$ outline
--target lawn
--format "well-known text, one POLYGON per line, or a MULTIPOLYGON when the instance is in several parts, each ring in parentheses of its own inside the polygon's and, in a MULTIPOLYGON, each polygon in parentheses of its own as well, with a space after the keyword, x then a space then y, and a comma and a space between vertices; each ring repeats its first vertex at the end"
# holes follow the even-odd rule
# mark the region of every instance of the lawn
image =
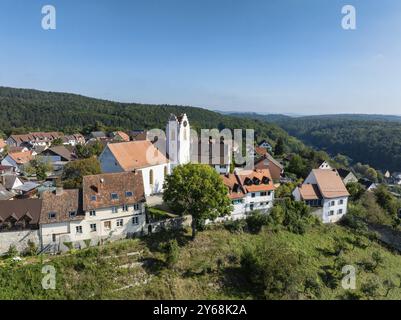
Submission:
MULTIPOLYGON (((337 299, 342 297, 345 292, 340 285, 332 289, 324 285, 321 275, 324 266, 332 264, 336 257, 332 252, 338 239, 344 239, 351 244, 355 238, 354 233, 340 226, 313 226, 305 235, 297 235, 283 230, 274 232, 265 227, 259 234, 239 233, 231 233, 220 226, 201 232, 194 241, 190 241, 190 229, 180 232, 155 234, 141 239, 125 240, 61 255, 23 258, 21 262, 6 260, 0 261, 0 299, 254 299, 259 297, 250 284, 240 266, 240 257, 243 247, 261 241, 270 241, 277 244, 284 243, 294 251, 302 253, 306 260, 307 272, 314 277, 322 284, 321 299, 337 299), (167 267, 166 262, 165 244, 172 239, 176 239, 180 247, 178 262, 172 267, 167 267), (56 290, 44 290, 41 285, 44 275, 41 271, 44 265, 55 266, 56 272, 56 290)), ((399 284, 401 272, 401 256, 387 249, 377 242, 364 238, 365 246, 350 245, 340 255, 345 264, 355 265, 357 272, 357 288, 372 280, 380 283, 375 298, 384 298, 386 289, 380 285, 387 279, 399 284), (384 262, 374 271, 363 271, 363 262, 371 261, 373 252, 379 252, 384 262)), ((401 288, 395 288, 387 295, 388 299, 401 299, 401 288)))

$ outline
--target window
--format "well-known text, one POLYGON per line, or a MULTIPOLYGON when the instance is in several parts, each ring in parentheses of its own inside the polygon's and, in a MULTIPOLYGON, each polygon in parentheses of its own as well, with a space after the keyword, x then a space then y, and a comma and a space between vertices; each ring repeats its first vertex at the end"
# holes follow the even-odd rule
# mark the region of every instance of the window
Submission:
POLYGON ((334 214, 334 210, 331 210, 328 215, 331 216, 335 215, 334 214))
POLYGON ((261 194, 259 195, 263 196, 267 196, 267 192, 261 192, 261 194))
POLYGON ((116 223, 117 227, 122 227, 123 225, 123 219, 118 219, 116 223))
POLYGON ((118 213, 118 208, 116 207, 112 207, 112 213, 118 213))
POLYGON ((75 218, 76 216, 76 212, 74 211, 70 211, 69 214, 70 219, 71 218, 75 218))
POLYGON ((139 218, 137 217, 133 217, 132 222, 133 225, 138 225, 139 223, 139 218))
POLYGON ((111 193, 111 199, 114 200, 118 200, 119 198, 117 193, 111 193))
POLYGON ((139 204, 134 204, 134 210, 137 211, 140 209, 139 206, 139 204))
POLYGON ((122 208, 123 212, 128 212, 129 210, 129 209, 128 205, 123 205, 122 208))
POLYGON ((110 230, 111 228, 111 221, 105 221, 104 223, 104 227, 106 230, 110 230))
POLYGON ((233 200, 232 203, 234 205, 243 203, 243 200, 241 199, 235 199, 237 200, 233 200))
POLYGON ((89 213, 90 216, 96 216, 96 211, 95 210, 91 210, 89 213))
POLYGON ((339 209, 338 212, 339 215, 343 214, 343 209, 339 209))
POLYGON ((96 201, 97 198, 96 195, 92 195, 91 197, 91 201, 96 201))
POLYGON ((271 193, 273 192, 269 191, 268 194, 268 196, 271 196, 271 193))
POLYGON ((154 184, 154 174, 152 168, 149 173, 149 184, 152 185, 154 184))
POLYGON ((77 226, 76 229, 76 233, 78 234, 82 234, 82 226, 77 226))
POLYGON ((256 196, 256 193, 252 193, 251 196, 253 198, 257 197, 256 196))
POLYGON ((331 201, 330 204, 330 206, 335 206, 335 201, 331 201))
POLYGON ((340 200, 339 201, 339 205, 343 205, 344 204, 344 200, 342 199, 340 200))
POLYGON ((56 213, 54 212, 49 212, 48 216, 50 220, 51 219, 55 219, 56 217, 56 213))
POLYGON ((126 197, 132 197, 133 196, 133 192, 129 191, 126 191, 125 193, 126 197))
POLYGON ((95 224, 90 224, 91 233, 92 232, 96 232, 97 230, 97 225, 95 224))
POLYGON ((56 242, 57 238, 56 240, 56 234, 52 234, 52 242, 56 242))

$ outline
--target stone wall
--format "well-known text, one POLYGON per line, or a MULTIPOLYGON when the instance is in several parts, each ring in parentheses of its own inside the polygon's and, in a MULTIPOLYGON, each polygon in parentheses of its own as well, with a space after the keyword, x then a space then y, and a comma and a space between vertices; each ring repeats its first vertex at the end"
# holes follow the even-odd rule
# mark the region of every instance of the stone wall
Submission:
POLYGON ((37 248, 40 248, 39 230, 26 230, 22 231, 0 232, 0 255, 6 253, 9 249, 11 245, 14 245, 18 251, 23 252, 28 246, 28 241, 30 240, 36 244, 37 248))

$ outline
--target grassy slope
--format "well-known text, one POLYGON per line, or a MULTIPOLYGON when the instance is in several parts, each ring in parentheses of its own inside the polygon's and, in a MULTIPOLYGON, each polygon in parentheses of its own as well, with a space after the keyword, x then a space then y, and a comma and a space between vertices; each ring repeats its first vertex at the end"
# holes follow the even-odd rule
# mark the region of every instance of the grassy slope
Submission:
MULTIPOLYGON (((94 248, 67 255, 47 258, 43 263, 55 266, 58 272, 56 290, 42 290, 40 285, 42 277, 41 270, 42 265, 38 258, 30 258, 29 265, 25 260, 22 266, 7 266, 9 262, 4 262, 0 270, 0 299, 16 299, 27 298, 52 299, 56 298, 67 299, 238 299, 255 299, 255 294, 239 269, 238 258, 242 244, 251 244, 258 240, 285 242, 297 251, 303 251, 308 258, 308 272, 318 278, 321 266, 332 263, 335 257, 322 253, 322 249, 332 249, 336 237, 353 237, 349 231, 339 226, 318 226, 309 231, 306 235, 302 236, 283 231, 275 233, 265 230, 259 235, 243 234, 233 234, 223 229, 210 230, 200 233, 194 242, 189 241, 189 234, 178 234, 178 240, 181 248, 179 261, 174 269, 167 268, 164 263, 165 258, 161 243, 173 236, 168 234, 157 234, 147 238, 121 241, 98 248, 94 248), (127 256, 128 253, 141 253, 127 256), (217 260, 221 262, 219 268, 217 260)), ((384 258, 384 266, 378 269, 377 274, 367 273, 358 268, 357 283, 358 287, 370 278, 379 278, 381 282, 388 278, 398 283, 397 274, 401 274, 401 256, 391 252, 376 243, 371 242, 367 249, 355 249, 344 254, 346 263, 353 264, 370 259, 372 252, 380 251, 384 258)), ((334 290, 324 287, 322 294, 322 299, 336 299, 345 292, 338 288, 334 290)), ((401 299, 401 289, 391 291, 389 299, 401 299)))

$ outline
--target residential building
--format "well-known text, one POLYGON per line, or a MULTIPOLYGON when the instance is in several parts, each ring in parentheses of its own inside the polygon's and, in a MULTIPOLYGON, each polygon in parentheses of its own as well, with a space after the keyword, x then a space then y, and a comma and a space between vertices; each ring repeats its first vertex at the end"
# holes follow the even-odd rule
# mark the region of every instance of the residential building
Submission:
POLYGON ((338 169, 337 171, 339 174, 345 185, 346 185, 349 183, 353 183, 358 182, 358 179, 352 171, 344 169, 338 169))
POLYGON ((268 212, 273 207, 275 187, 269 169, 257 170, 248 170, 236 171, 232 174, 221 175, 223 182, 228 189, 229 196, 232 201, 233 209, 231 216, 227 218, 235 220, 246 217, 249 213, 257 210, 263 212, 268 212))
POLYGON ((109 144, 105 148, 99 158, 102 170, 105 173, 131 172, 135 171, 139 171, 142 173, 145 195, 148 196, 154 194, 162 193, 165 178, 170 172, 170 162, 150 141, 144 140, 146 141, 134 141, 109 144))
POLYGON ((22 152, 8 153, 6 157, 1 161, 1 165, 6 166, 11 166, 13 167, 15 172, 19 172, 18 173, 23 171, 23 166, 29 163, 34 157, 31 151, 27 151, 29 152, 22 152))
POLYGON ((271 156, 267 151, 265 148, 260 147, 256 147, 255 150, 256 157, 254 165, 256 169, 269 169, 272 179, 276 181, 280 180, 284 172, 284 168, 282 164, 271 156))
POLYGON ((53 140, 60 138, 62 138, 63 134, 59 132, 33 132, 35 133, 12 135, 6 141, 7 145, 12 146, 18 147, 23 146, 30 148, 36 146, 50 146, 53 140))
POLYGON ((376 188, 377 190, 377 183, 371 181, 365 178, 361 178, 363 179, 359 179, 358 182, 365 187, 366 191, 371 192, 373 192, 376 188))
POLYGON ((62 137, 63 145, 68 145, 72 146, 81 145, 85 144, 85 139, 83 135, 79 133, 75 133, 77 134, 67 135, 62 137))
POLYGON ((262 140, 259 144, 258 146, 261 148, 265 149, 269 152, 272 152, 273 148, 270 143, 265 140, 262 140))
POLYGON ((6 200, 0 201, 0 254, 4 254, 9 250, 10 246, 14 246, 17 250, 22 251, 28 247, 28 243, 31 242, 38 247, 40 243, 39 238, 39 221, 41 210, 42 200, 38 199, 27 199, 23 200, 6 200))
POLYGON ((126 133, 122 131, 117 131, 112 133, 112 136, 115 141, 124 142, 129 142, 130 140, 130 136, 126 133))
POLYGON ((348 199, 349 194, 340 176, 336 170, 331 170, 324 168, 326 169, 314 169, 305 180, 303 184, 297 187, 292 193, 296 201, 305 201, 306 204, 314 208, 314 214, 320 217, 324 223, 338 222, 347 212, 348 199))
POLYGON ((40 238, 42 251, 54 252, 67 250, 68 246, 68 243, 80 245, 81 240, 87 239, 87 235, 76 231, 79 230, 83 230, 85 224, 84 220, 85 216, 82 210, 82 200, 80 200, 80 190, 65 190, 58 188, 55 192, 47 191, 42 194, 42 204, 40 216, 40 238))
POLYGON ((83 209, 85 216, 86 228, 89 228, 91 234, 95 234, 98 238, 117 238, 138 235, 145 231, 146 220, 145 209, 145 196, 144 185, 141 170, 134 172, 114 173, 89 176, 85 176, 83 180, 83 209))
POLYGON ((14 198, 15 196, 15 194, 14 193, 9 191, 1 184, 0 185, 0 201, 6 200, 10 200, 14 198))
POLYGON ((333 169, 329 163, 328 161, 323 161, 319 167, 318 169, 331 170, 333 169))
POLYGON ((0 177, 0 180, 2 184, 7 190, 11 191, 18 187, 19 187, 23 185, 23 182, 17 175, 13 174, 5 174, 0 177))

